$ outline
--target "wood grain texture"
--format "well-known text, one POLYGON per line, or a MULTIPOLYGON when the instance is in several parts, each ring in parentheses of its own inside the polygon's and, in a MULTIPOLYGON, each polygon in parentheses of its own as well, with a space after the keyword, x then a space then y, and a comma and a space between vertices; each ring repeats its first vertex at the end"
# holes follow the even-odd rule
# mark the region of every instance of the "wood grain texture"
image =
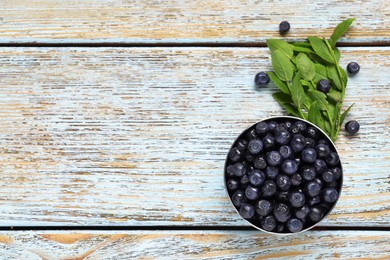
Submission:
POLYGON ((358 43, 390 43, 390 4, 388 0, 366 1, 352 0, 348 1, 334 0, 328 1, 312 0, 268 1, 240 0, 217 1, 191 0, 147 1, 87 0, 83 1, 73 0, 66 1, 56 0, 42 0, 38 1, 16 0, 11 1, 0 0, 0 43, 175 43, 250 43, 254 44, 263 43, 270 37, 279 37, 278 26, 281 21, 288 20, 292 26, 288 37, 292 39, 302 39, 310 35, 329 36, 334 28, 340 21, 349 17, 358 18, 353 27, 342 41, 358 43))
MULTIPOLYGON (((256 48, 15 48, 0 48, 0 197, 0 226, 41 225, 219 225, 235 226, 246 225, 234 210, 225 194, 223 182, 223 167, 226 154, 232 142, 241 131, 262 118, 284 114, 272 97, 275 86, 257 91, 253 85, 253 77, 257 71, 270 69, 269 53, 266 49, 256 48)), ((361 72, 349 81, 345 105, 356 103, 348 119, 354 118, 362 124, 358 135, 350 138, 341 134, 337 143, 345 171, 343 194, 336 208, 323 225, 390 226, 390 119, 389 48, 342 48, 342 67, 352 60, 360 62, 361 72)))
POLYGON ((2 259, 27 259, 31 260, 40 259, 65 259, 69 260, 84 259, 170 259, 174 258, 185 259, 272 259, 277 258, 300 259, 355 259, 359 258, 370 259, 390 259, 390 232, 368 231, 364 232, 358 231, 325 231, 309 232, 300 235, 282 237, 267 235, 254 231, 132 231, 125 232, 121 231, 96 232, 92 231, 79 232, 43 231, 14 231, 14 232, 0 232, 0 253, 2 259))

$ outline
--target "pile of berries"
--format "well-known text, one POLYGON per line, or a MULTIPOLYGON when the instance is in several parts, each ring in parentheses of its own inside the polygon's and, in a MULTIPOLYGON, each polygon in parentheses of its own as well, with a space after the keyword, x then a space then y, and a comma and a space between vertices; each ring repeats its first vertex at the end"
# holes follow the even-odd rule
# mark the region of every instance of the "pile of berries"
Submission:
POLYGON ((329 138, 313 124, 293 117, 278 117, 259 122, 246 130, 236 139, 228 154, 225 167, 225 182, 231 201, 241 216, 257 227, 265 231, 277 233, 295 233, 310 228, 322 219, 332 209, 339 197, 342 184, 342 169, 338 154, 329 138))

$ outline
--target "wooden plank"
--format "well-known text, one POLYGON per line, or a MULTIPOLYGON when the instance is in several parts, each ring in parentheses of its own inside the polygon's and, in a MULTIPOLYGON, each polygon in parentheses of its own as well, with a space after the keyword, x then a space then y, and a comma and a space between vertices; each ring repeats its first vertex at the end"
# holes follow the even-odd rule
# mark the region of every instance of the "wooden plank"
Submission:
MULTIPOLYGON (((0 202, 0 226, 41 225, 221 225, 233 226, 245 225, 230 204, 224 190, 222 173, 226 154, 235 137, 244 129, 262 118, 284 114, 272 97, 275 87, 258 90, 253 87, 253 77, 257 71, 270 69, 269 51, 259 48, 0 48, 0 170, 0 202)), ((390 48, 342 48, 342 67, 352 60, 361 63, 361 73, 350 79, 345 102, 346 107, 354 102, 355 106, 347 120, 354 118, 362 124, 358 136, 349 138, 341 134, 337 143, 345 170, 344 188, 342 196, 334 212, 323 224, 328 226, 341 225, 364 226, 390 226, 390 152, 389 119, 390 97, 389 72, 390 48)))
POLYGON ((390 259, 390 233, 381 231, 314 231, 294 236, 273 236, 254 231, 74 231, 14 231, 14 232, 0 232, 0 252, 3 259, 123 259, 171 259, 175 257, 182 259, 253 259, 270 259, 284 257, 300 259, 327 259, 334 258, 349 259, 363 258, 390 259))
POLYGON ((225 0, 213 1, 209 0, 161 1, 132 1, 94 0, 78 1, 46 0, 36 1, 16 0, 10 1, 0 0, 0 43, 166 43, 246 43, 253 44, 264 43, 267 38, 280 36, 278 32, 278 26, 281 21, 288 20, 291 24, 291 30, 287 37, 291 39, 302 39, 310 35, 329 36, 334 28, 340 21, 349 17, 358 18, 353 28, 342 41, 350 43, 361 43, 390 44, 390 29, 387 25, 390 18, 390 5, 388 0, 368 1, 345 1, 333 0, 325 2, 321 0, 260 1, 247 1, 225 0))

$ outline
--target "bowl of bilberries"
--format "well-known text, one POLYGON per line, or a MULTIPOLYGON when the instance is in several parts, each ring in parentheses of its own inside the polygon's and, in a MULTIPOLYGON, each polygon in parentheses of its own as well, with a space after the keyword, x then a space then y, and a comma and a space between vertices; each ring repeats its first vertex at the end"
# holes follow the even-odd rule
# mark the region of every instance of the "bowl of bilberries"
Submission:
MULTIPOLYGON (((345 70, 339 65, 340 53, 335 43, 347 30, 355 19, 351 18, 340 23, 328 39, 312 36, 302 42, 289 42, 279 39, 268 39, 267 43, 271 55, 272 71, 256 73, 255 82, 260 91, 271 82, 278 88, 273 94, 274 98, 289 115, 277 116, 259 120, 239 134, 228 151, 224 169, 224 181, 228 196, 239 215, 257 229, 271 234, 290 234, 303 232, 314 227, 330 214, 340 197, 343 183, 343 170, 339 153, 336 148, 335 142, 343 126, 347 135, 355 135, 360 127, 358 122, 354 120, 343 123, 353 104, 345 109, 343 103, 348 77, 354 76, 360 69, 359 63, 350 61, 345 70)), ((280 33, 287 36, 290 26, 285 20, 279 27, 280 33)))

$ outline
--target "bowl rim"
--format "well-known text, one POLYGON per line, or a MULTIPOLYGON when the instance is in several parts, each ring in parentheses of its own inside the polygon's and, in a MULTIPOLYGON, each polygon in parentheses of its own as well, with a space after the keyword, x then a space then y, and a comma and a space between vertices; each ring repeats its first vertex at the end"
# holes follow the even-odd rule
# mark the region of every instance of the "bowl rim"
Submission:
POLYGON ((269 234, 276 235, 286 236, 299 234, 309 230, 313 228, 323 221, 334 209, 341 196, 343 187, 343 169, 341 161, 341 157, 339 152, 335 144, 327 134, 319 127, 313 123, 301 118, 292 116, 271 116, 273 117, 268 117, 256 122, 248 127, 239 134, 235 139, 231 145, 229 149, 225 160, 224 167, 223 175, 224 183, 224 189, 228 197, 231 204, 237 213, 240 217, 240 218, 244 220, 256 229, 269 234), (228 191, 226 184, 226 172, 229 159, 229 153, 236 143, 242 136, 246 132, 260 122, 267 121, 275 120, 275 119, 279 120, 282 119, 286 119, 299 120, 304 122, 314 127, 326 136, 326 137, 336 152, 339 156, 340 162, 339 161, 341 171, 339 196, 337 200, 333 204, 329 210, 320 221, 298 232, 281 233, 269 231, 267 231, 258 226, 257 226, 241 216, 235 205, 233 203, 228 191))

